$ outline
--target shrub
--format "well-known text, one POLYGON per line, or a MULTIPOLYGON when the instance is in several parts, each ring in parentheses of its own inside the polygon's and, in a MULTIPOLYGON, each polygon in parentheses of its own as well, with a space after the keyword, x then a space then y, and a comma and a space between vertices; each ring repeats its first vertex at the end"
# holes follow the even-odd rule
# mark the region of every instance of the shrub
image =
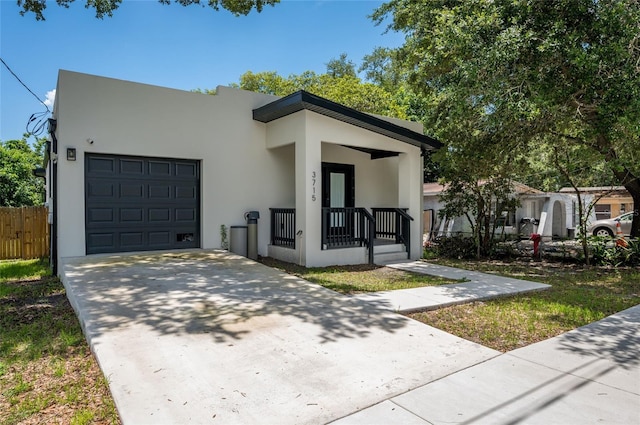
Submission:
POLYGON ((428 258, 441 257, 459 259, 470 259, 476 257, 477 249, 476 243, 472 237, 466 237, 462 235, 452 235, 454 236, 442 237, 437 238, 434 244, 430 247, 425 248, 424 258, 428 258))
POLYGON ((636 266, 640 265, 640 240, 634 239, 627 241, 628 245, 626 247, 618 246, 612 242, 610 238, 594 237, 589 239, 589 246, 591 253, 593 265, 627 266, 636 266))

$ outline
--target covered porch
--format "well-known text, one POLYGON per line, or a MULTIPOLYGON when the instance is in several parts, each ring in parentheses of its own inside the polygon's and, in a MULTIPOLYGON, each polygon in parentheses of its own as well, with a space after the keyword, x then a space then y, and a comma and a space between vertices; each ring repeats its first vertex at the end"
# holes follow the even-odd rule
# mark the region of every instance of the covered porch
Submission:
MULTIPOLYGON (((370 264, 409 258, 411 245, 411 221, 415 220, 402 208, 373 208, 369 209, 362 207, 347 208, 331 207, 322 207, 322 213, 321 238, 322 250, 357 249, 363 250, 366 257, 366 262, 370 264)), ((284 252, 280 248, 297 251, 297 240, 301 239, 302 233, 296 227, 296 208, 270 208, 270 250, 271 256, 285 260, 291 260, 290 253, 284 252)))
POLYGON ((402 259, 418 259, 422 253, 421 235, 422 223, 422 149, 435 149, 437 142, 423 135, 421 124, 398 120, 384 119, 361 113, 305 92, 299 92, 254 110, 254 119, 267 123, 266 149, 287 169, 282 171, 290 175, 287 199, 281 199, 271 207, 269 218, 270 234, 268 256, 310 267, 333 265, 379 263, 402 259))

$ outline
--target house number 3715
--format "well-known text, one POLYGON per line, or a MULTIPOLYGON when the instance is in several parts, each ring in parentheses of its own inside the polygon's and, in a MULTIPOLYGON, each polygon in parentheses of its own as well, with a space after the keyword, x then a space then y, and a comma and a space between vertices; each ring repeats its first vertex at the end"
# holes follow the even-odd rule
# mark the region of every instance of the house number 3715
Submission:
POLYGON ((317 174, 314 170, 311 175, 312 188, 311 195, 311 199, 314 203, 315 202, 317 198, 316 193, 316 188, 317 174))

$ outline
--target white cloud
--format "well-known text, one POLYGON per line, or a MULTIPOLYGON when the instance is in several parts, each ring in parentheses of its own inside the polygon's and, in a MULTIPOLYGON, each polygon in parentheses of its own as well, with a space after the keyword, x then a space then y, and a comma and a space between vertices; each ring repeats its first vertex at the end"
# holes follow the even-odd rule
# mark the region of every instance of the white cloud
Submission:
POLYGON ((54 104, 56 92, 56 89, 52 89, 54 90, 51 90, 46 93, 46 97, 44 101, 44 103, 47 107, 52 108, 54 104))

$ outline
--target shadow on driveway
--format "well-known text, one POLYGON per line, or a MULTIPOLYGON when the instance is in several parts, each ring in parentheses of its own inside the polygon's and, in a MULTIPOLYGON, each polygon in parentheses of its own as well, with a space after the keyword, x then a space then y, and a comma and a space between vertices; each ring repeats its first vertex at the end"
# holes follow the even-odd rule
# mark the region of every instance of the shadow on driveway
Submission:
POLYGON ((124 255, 105 255, 66 259, 62 268, 67 294, 79 317, 88 340, 108 381, 123 423, 242 423, 304 424, 309 423, 326 423, 498 355, 495 351, 456 337, 394 313, 386 301, 365 302, 348 297, 241 257, 220 251, 192 250, 124 255))
POLYGON ((348 298, 322 287, 293 276, 285 274, 241 257, 210 251, 189 251, 158 254, 118 255, 72 261, 65 265, 65 275, 75 294, 83 300, 82 310, 90 312, 93 336, 135 323, 143 324, 162 334, 179 334, 183 333, 208 334, 217 342, 237 340, 256 329, 258 318, 273 315, 293 316, 304 322, 316 325, 321 342, 334 341, 343 338, 362 338, 379 331, 394 332, 407 325, 408 319, 402 316, 388 313, 389 305, 385 301, 364 303, 348 302, 348 298))

